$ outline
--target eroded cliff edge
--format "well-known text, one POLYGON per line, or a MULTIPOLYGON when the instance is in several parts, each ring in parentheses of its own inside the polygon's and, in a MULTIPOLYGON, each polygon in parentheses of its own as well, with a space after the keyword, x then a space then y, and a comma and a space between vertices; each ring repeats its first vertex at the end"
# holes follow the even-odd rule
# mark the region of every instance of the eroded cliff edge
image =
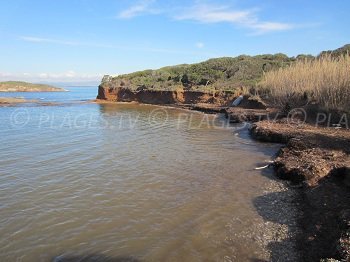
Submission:
POLYGON ((202 91, 185 90, 181 89, 173 91, 163 90, 151 90, 147 89, 131 90, 125 82, 112 80, 99 84, 97 99, 116 102, 136 102, 148 104, 183 104, 181 105, 190 104, 197 104, 201 103, 210 104, 218 106, 227 106, 238 96, 234 93, 229 91, 206 92, 202 91))

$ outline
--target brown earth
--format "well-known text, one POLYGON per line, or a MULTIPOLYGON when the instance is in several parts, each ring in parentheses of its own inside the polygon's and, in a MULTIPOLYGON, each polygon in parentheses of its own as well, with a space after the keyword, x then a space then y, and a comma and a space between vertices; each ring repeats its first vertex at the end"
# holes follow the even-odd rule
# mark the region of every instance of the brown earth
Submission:
MULTIPOLYGON (((133 91, 126 87, 120 86, 116 86, 112 83, 104 83, 99 86, 97 99, 102 100, 118 102, 136 102, 148 104, 183 105, 191 106, 195 107, 199 110, 203 109, 205 110, 211 108, 222 113, 222 109, 230 106, 237 97, 237 94, 227 91, 216 91, 212 92, 184 90, 183 89, 175 91, 159 90, 145 90, 133 91)), ((258 98, 249 96, 244 96, 244 98, 240 105, 241 108, 250 109, 263 110, 267 110, 267 105, 258 98)))
POLYGON ((99 86, 97 99, 110 101, 121 102, 136 102, 148 104, 156 104, 187 105, 204 103, 219 106, 228 106, 236 97, 233 93, 229 92, 214 92, 192 91, 185 90, 171 91, 147 90, 133 91, 127 88, 118 86, 111 86, 107 84, 102 84, 99 86))
POLYGON ((263 121, 253 124, 251 128, 251 133, 253 137, 261 141, 282 143, 287 145, 282 147, 275 160, 273 165, 277 175, 281 178, 299 184, 300 208, 303 214, 299 222, 302 230, 298 242, 303 261, 320 261, 320 259, 332 258, 350 262, 350 135, 350 131, 345 129, 325 128, 317 127, 305 124, 292 123, 283 119, 276 121, 263 121))
POLYGON ((4 97, 0 97, 0 106, 4 106, 13 105, 21 103, 33 103, 38 101, 36 100, 27 100, 23 98, 4 97))
POLYGON ((79 103, 79 104, 83 104, 88 103, 90 102, 79 102, 81 101, 68 103, 52 102, 47 102, 34 99, 17 98, 9 97, 0 97, 0 107, 13 107, 25 104, 26 107, 45 106, 66 106, 79 103))
POLYGON ((327 128, 317 127, 307 124, 302 124, 294 123, 284 119, 275 121, 262 121, 257 123, 252 126, 251 131, 252 136, 261 141, 284 143, 288 145, 281 150, 275 162, 277 174, 282 178, 286 178, 295 182, 305 181, 311 186, 316 185, 318 181, 329 174, 333 170, 345 168, 350 168, 350 132, 345 129, 327 128))

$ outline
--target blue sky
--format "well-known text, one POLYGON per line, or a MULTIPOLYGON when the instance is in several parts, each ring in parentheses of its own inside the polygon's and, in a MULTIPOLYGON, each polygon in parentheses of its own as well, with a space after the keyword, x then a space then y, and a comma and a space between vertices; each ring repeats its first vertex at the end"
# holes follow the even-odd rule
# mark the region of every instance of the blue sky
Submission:
POLYGON ((0 80, 54 81, 99 81, 103 74, 118 74, 151 68, 157 68, 168 65, 199 62, 213 57, 232 56, 243 54, 253 55, 265 53, 285 53, 291 56, 303 53, 317 54, 321 51, 336 48, 350 42, 350 32, 348 28, 350 21, 350 2, 339 0, 328 1, 300 0, 231 0, 219 1, 189 0, 185 1, 177 0, 162 1, 158 0, 111 0, 105 1, 89 0, 31 1, 14 0, 0 2, 0 80))

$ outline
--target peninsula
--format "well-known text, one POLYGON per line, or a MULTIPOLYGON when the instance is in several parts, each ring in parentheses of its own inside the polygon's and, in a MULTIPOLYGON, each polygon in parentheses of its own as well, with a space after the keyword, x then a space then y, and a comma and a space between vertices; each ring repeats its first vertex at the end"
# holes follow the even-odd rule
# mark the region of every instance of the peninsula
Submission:
POLYGON ((63 92, 67 90, 60 88, 49 85, 43 84, 37 84, 19 81, 7 81, 5 82, 0 82, 0 92, 63 92))

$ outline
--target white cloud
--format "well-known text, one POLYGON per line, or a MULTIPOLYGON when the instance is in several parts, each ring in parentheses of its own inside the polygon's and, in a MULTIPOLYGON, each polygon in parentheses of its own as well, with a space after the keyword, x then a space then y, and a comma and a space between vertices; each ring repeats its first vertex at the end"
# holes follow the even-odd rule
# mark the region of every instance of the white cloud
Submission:
POLYGON ((49 74, 45 73, 40 73, 38 76, 41 78, 48 78, 49 74))
POLYGON ((154 9, 150 8, 151 4, 155 2, 155 0, 142 0, 138 2, 135 5, 131 6, 125 10, 121 11, 118 15, 118 18, 125 19, 133 18, 133 17, 148 13, 153 14, 160 12, 154 9))
POLYGON ((296 25, 288 24, 284 23, 272 22, 258 22, 260 23, 255 23, 247 25, 250 28, 254 29, 254 32, 250 35, 259 35, 275 31, 284 31, 293 29, 297 27, 296 25))
POLYGON ((254 30, 256 34, 261 34, 274 31, 282 31, 291 29, 295 27, 294 25, 286 23, 265 21, 261 21, 258 17, 256 13, 256 9, 242 10, 235 10, 227 6, 221 6, 202 4, 198 4, 188 9, 184 9, 181 14, 174 17, 177 20, 190 20, 202 23, 229 23, 254 30))
POLYGON ((204 47, 204 43, 200 42, 197 42, 196 45, 196 47, 200 49, 204 47))
POLYGON ((177 20, 190 20, 202 23, 228 23, 253 30, 253 34, 262 34, 275 31, 283 31, 292 29, 296 27, 295 25, 287 23, 267 21, 263 21, 258 17, 256 8, 253 8, 244 10, 234 9, 229 6, 224 5, 206 4, 201 3, 201 1, 197 1, 195 5, 190 7, 172 8, 168 8, 168 11, 162 11, 154 9, 151 5, 156 1, 154 0, 141 0, 134 5, 119 13, 118 18, 125 19, 129 19, 144 14, 165 14, 177 20))
POLYGON ((175 19, 180 20, 192 20, 204 23, 217 23, 221 22, 240 23, 248 19, 251 15, 251 11, 247 11, 229 10, 227 6, 217 6, 202 4, 196 5, 188 9, 185 9, 182 14, 175 16, 175 19))
POLYGON ((6 81, 15 80, 19 81, 38 82, 86 82, 95 81, 99 82, 104 74, 92 74, 78 73, 72 70, 68 71, 59 73, 49 73, 45 72, 39 73, 27 73, 29 72, 22 73, 18 73, 0 72, 0 81, 6 81))
POLYGON ((50 41, 50 40, 42 38, 35 37, 25 36, 21 36, 20 38, 25 41, 32 42, 46 42, 50 41))
POLYGON ((44 38, 29 36, 20 36, 20 40, 21 39, 27 42, 40 43, 49 43, 65 45, 71 45, 73 46, 80 45, 82 44, 77 42, 63 41, 54 39, 44 38))
POLYGON ((70 78, 76 77, 77 74, 73 71, 71 70, 65 73, 66 78, 67 77, 71 77, 70 78))

